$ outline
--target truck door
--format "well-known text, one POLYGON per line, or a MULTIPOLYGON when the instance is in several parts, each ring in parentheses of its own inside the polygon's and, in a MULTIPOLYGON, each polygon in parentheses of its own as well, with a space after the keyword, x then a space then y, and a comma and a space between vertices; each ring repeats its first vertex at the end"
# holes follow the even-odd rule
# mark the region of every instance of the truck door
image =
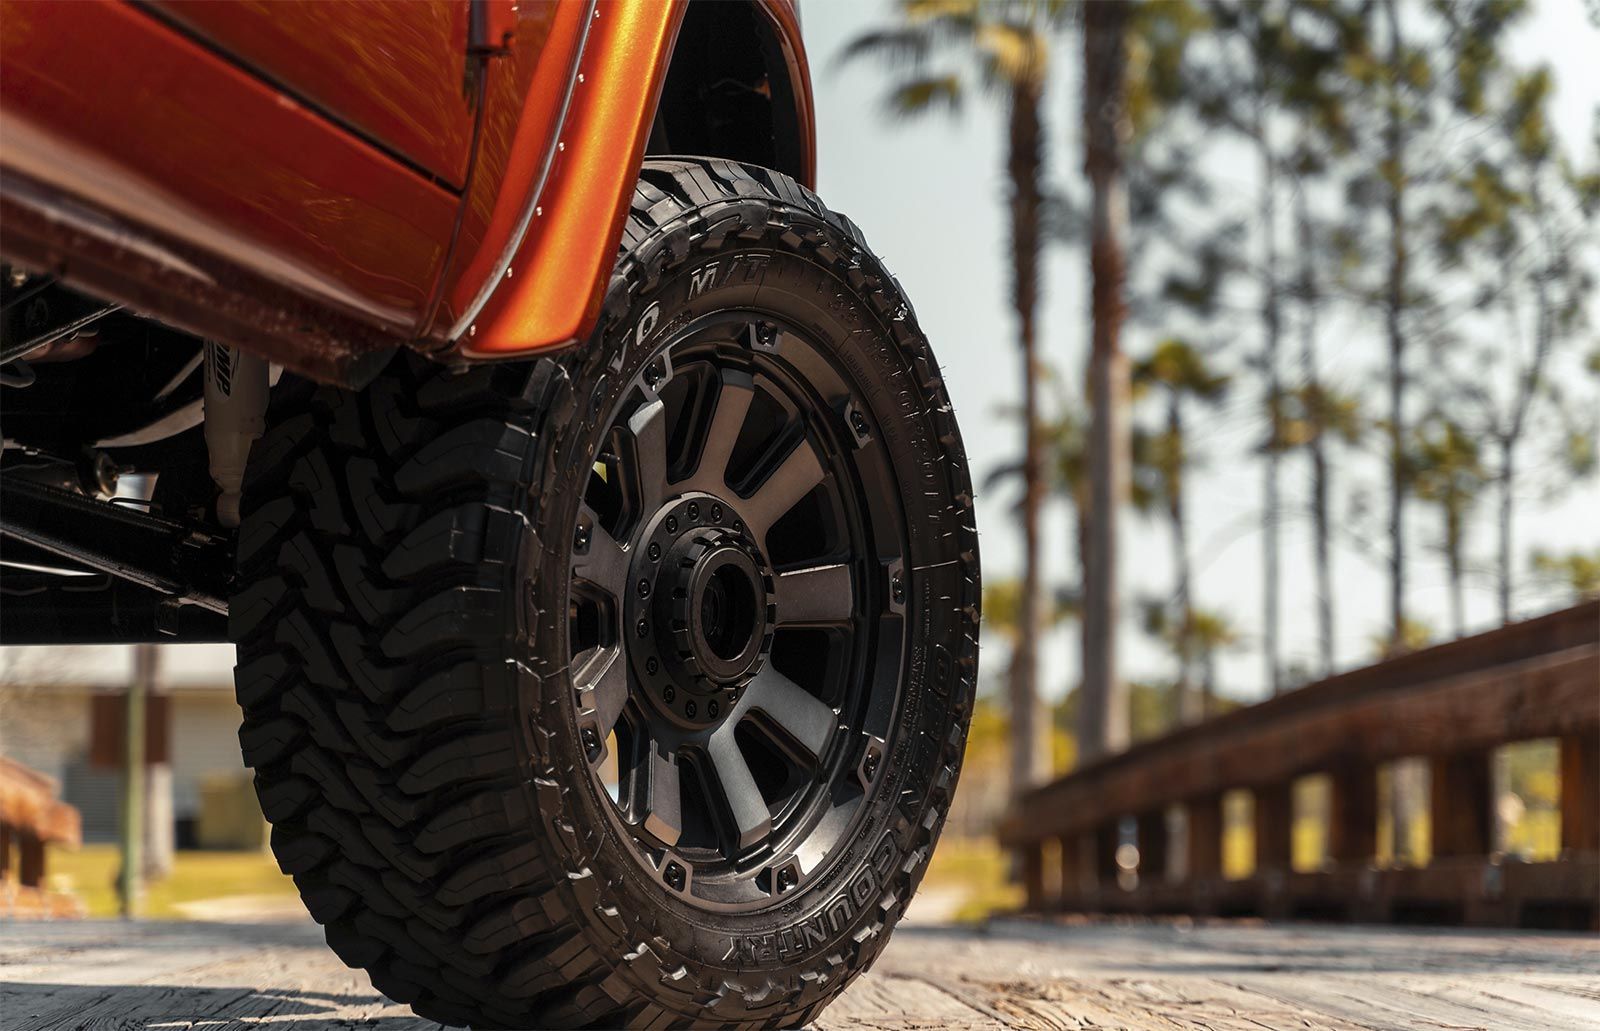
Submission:
POLYGON ((464 188, 475 113, 467 71, 471 0, 368 0, 362 3, 305 2, 293 3, 253 0, 196 3, 159 0, 153 10, 176 28, 401 161, 458 191, 464 188))

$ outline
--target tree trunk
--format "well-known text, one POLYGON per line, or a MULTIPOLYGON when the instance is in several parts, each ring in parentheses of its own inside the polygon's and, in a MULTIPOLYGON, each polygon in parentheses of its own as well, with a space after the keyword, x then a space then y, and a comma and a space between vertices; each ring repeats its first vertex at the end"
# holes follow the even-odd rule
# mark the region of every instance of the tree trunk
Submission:
POLYGON ((1334 602, 1331 572, 1329 510, 1330 474, 1327 458, 1327 400, 1323 394, 1317 357, 1317 313, 1318 301, 1314 257, 1315 242, 1306 191, 1303 185, 1297 192, 1297 216, 1300 258, 1300 289, 1302 305, 1302 364, 1308 409, 1313 425, 1308 447, 1311 467, 1310 515, 1312 524, 1320 675, 1326 677, 1332 674, 1334 663, 1334 602))
MULTIPOLYGON (((1168 487, 1168 503, 1176 581, 1177 635, 1175 648, 1178 664, 1176 687, 1178 723, 1185 724, 1197 722, 1202 716, 1202 707, 1193 685, 1193 612, 1192 579, 1188 543, 1188 532, 1183 493, 1181 457, 1168 459, 1177 463, 1177 471, 1168 487)), ((1168 432, 1174 446, 1181 448, 1184 437, 1180 397, 1176 390, 1170 390, 1168 401, 1168 432)))
POLYGON ((1091 279, 1092 341, 1088 380, 1091 409, 1089 474, 1091 483, 1090 538, 1082 624, 1084 679, 1080 709, 1079 751, 1085 761, 1126 746, 1129 716, 1117 665, 1117 521, 1127 484, 1130 444, 1127 410, 1129 383, 1126 356, 1120 351, 1119 332, 1125 309, 1123 235, 1127 219, 1126 185, 1123 176, 1121 146, 1127 127, 1124 98, 1126 63, 1125 29, 1129 8, 1123 3, 1092 3, 1084 6, 1084 75, 1085 171, 1090 182, 1092 202, 1090 265, 1091 279))
POLYGON ((1446 553, 1449 581, 1453 636, 1457 638, 1464 636, 1465 628, 1462 551, 1463 541, 1463 511, 1466 500, 1451 496, 1446 498, 1446 553))
MULTIPOLYGON (((1554 328, 1545 270, 1541 269, 1532 275, 1535 295, 1535 349, 1531 360, 1519 377, 1518 389, 1507 431, 1501 441, 1502 457, 1499 471, 1498 556, 1497 594, 1502 623, 1510 623, 1513 617, 1512 596, 1514 575, 1513 538, 1512 526, 1515 485, 1515 451, 1527 424, 1528 412, 1544 373, 1544 368, 1554 341, 1554 328)), ((1537 209, 1542 207, 1542 199, 1536 181, 1532 193, 1532 204, 1537 209)))
POLYGON ((1498 508, 1497 519, 1498 545, 1497 596, 1502 623, 1510 623, 1512 616, 1511 594, 1513 574, 1512 570, 1513 506, 1515 475, 1515 438, 1509 435, 1501 440, 1501 460, 1498 479, 1498 508))
POLYGON ((1017 794, 1042 780, 1049 772, 1048 736, 1037 687, 1037 649, 1042 632, 1041 569, 1039 522, 1044 490, 1043 450, 1037 405, 1038 361, 1035 347, 1040 247, 1042 139, 1040 83, 1032 81, 1014 87, 1010 115, 1008 171, 1011 189, 1013 298, 1022 357, 1022 390, 1024 413, 1024 495, 1022 508, 1024 559, 1018 631, 1011 672, 1012 793, 1017 794))
MULTIPOLYGON (((1404 452, 1405 340, 1402 330, 1402 311, 1406 301, 1407 249, 1404 204, 1405 187, 1404 140, 1398 88, 1390 82, 1385 143, 1388 166, 1388 216, 1390 232, 1390 258, 1386 296, 1386 329, 1389 351, 1389 500, 1391 652, 1404 648, 1406 614, 1404 586, 1405 564, 1404 501, 1407 488, 1406 461, 1404 452)), ((1391 74, 1397 73, 1403 59, 1396 0, 1387 0, 1385 7, 1390 39, 1389 61, 1391 74)))
MULTIPOLYGON (((1280 584, 1280 524, 1281 386, 1279 376, 1279 351, 1281 331, 1276 230, 1276 160, 1261 109, 1257 111, 1256 136, 1262 163, 1260 214, 1262 224, 1264 269, 1262 309, 1263 323, 1263 367, 1265 375, 1265 398, 1270 421, 1269 444, 1264 457, 1263 508, 1263 646, 1267 685, 1275 696, 1282 688, 1279 638, 1280 584)), ((1265 84, 1261 84, 1258 105, 1265 106, 1265 84)))

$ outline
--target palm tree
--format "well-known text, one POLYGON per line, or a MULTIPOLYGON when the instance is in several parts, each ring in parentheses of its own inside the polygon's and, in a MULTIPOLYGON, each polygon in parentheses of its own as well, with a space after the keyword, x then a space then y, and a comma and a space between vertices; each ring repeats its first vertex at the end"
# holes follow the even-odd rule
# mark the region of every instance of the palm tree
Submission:
POLYGON ((1171 535, 1175 576, 1171 637, 1178 662, 1177 690, 1179 718, 1185 723, 1195 721, 1202 714, 1192 686, 1194 592, 1185 503, 1185 472, 1196 460, 1183 423, 1185 401, 1219 402, 1227 390, 1229 378, 1211 371, 1200 351, 1180 339, 1166 339, 1132 368, 1134 391, 1161 390, 1165 396, 1165 428, 1150 439, 1150 490, 1165 512, 1171 535))
POLYGON ((959 113, 973 77, 984 93, 1007 108, 1006 167, 1009 185, 1010 243, 1012 300, 1022 361, 1022 394, 1024 434, 1022 525, 1024 541, 1023 574, 1009 685, 1013 735, 1012 786, 1018 792, 1042 778, 1049 760, 1035 745, 1045 718, 1037 691, 1037 647, 1042 628, 1040 520, 1044 474, 1037 392, 1040 367, 1037 351, 1037 316, 1043 224, 1047 203, 1044 187, 1044 98, 1049 68, 1048 22, 1064 8, 1058 1, 997 5, 977 0, 900 0, 900 24, 860 35, 842 52, 844 60, 872 56, 887 62, 895 79, 887 98, 893 116, 912 119, 936 111, 959 113))
POLYGON ((1311 313, 1307 312, 1306 325, 1302 326, 1304 380, 1300 386, 1284 393, 1269 446, 1288 452, 1301 449, 1309 456, 1311 469, 1309 512, 1311 517, 1320 669, 1322 677, 1333 673, 1335 629, 1335 592, 1331 564, 1332 531, 1330 513, 1333 480, 1332 445, 1360 446, 1368 427, 1358 399, 1328 386, 1318 373, 1311 313))
POLYGON ((1079 711, 1079 751, 1086 761, 1125 746, 1128 740, 1128 706, 1116 661, 1118 538, 1116 522, 1126 489, 1130 448, 1127 413, 1129 386, 1127 360, 1120 347, 1120 330, 1126 310, 1124 242, 1128 209, 1122 146, 1130 131, 1127 104, 1127 3, 1088 3, 1083 8, 1085 172, 1090 184, 1090 253, 1092 331, 1088 381, 1091 418, 1089 437, 1090 506, 1083 621, 1083 696, 1079 711))
POLYGON ((1411 464, 1414 490, 1418 498, 1439 507, 1443 528, 1440 549, 1446 560, 1450 584, 1453 635, 1459 637, 1464 634, 1463 554, 1467 525, 1472 509, 1489 478, 1482 462, 1476 438, 1448 415, 1434 414, 1417 426, 1411 464))

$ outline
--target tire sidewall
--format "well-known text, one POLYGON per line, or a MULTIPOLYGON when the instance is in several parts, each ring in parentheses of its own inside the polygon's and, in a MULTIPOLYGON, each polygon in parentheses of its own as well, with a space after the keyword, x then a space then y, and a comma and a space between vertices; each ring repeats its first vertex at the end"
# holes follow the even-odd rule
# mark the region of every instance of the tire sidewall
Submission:
POLYGON ((967 581, 962 549, 973 533, 970 512, 950 499, 971 496, 958 438, 942 433, 933 416, 943 400, 932 368, 919 368, 912 354, 927 354, 897 284, 836 228, 797 209, 786 217, 834 253, 852 253, 853 282, 791 245, 797 234, 697 248, 668 226, 666 255, 647 290, 623 276, 613 283, 609 317, 571 371, 573 407, 564 424, 547 426, 549 466, 533 508, 543 548, 525 548, 524 572, 530 604, 519 607, 532 656, 543 658, 536 696, 524 699, 535 768, 556 781, 536 805, 575 877, 593 877, 601 906, 583 913, 613 955, 653 956, 660 969, 637 971, 654 995, 664 984, 703 997, 732 978, 815 988, 860 968, 858 949, 875 950, 910 897, 931 849, 958 766, 975 684, 967 581), (903 510, 907 577, 906 642, 900 699, 884 770, 852 835, 828 860, 829 867, 781 906, 742 914, 707 911, 678 898, 638 862, 623 839, 579 745, 576 695, 565 663, 570 546, 585 482, 611 414, 659 349, 677 330, 703 316, 736 308, 766 312, 803 330, 844 371, 882 434, 903 510), (545 805, 557 790, 565 804, 553 811, 545 805))

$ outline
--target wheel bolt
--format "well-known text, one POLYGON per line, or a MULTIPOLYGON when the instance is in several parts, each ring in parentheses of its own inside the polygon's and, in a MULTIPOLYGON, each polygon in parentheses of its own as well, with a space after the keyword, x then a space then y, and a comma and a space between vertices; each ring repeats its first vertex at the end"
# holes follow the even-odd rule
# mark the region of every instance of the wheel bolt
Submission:
POLYGON ((646 660, 646 670, 651 675, 657 674, 659 670, 659 662, 655 657, 651 657, 646 660))
POLYGON ((879 763, 879 756, 877 752, 871 752, 864 758, 862 769, 864 774, 869 780, 874 777, 879 763))
POLYGON ((650 584, 649 580, 645 578, 641 578, 638 582, 637 586, 637 590, 640 597, 648 597, 650 593, 650 584))
POLYGON ((649 630, 648 625, 646 620, 641 619, 637 624, 636 631, 639 637, 643 638, 648 636, 649 630))
POLYGON ((665 524, 666 530, 670 533, 676 533, 678 526, 678 519, 674 516, 670 516, 666 519, 665 524))
POLYGON ((591 727, 586 727, 582 729, 581 738, 586 752, 592 753, 598 750, 599 746, 599 741, 598 734, 595 728, 591 727))
POLYGON ((647 548, 648 557, 653 561, 659 560, 661 553, 661 549, 659 543, 655 542, 651 542, 647 548))
POLYGON ((686 702, 685 711, 686 716, 693 719, 697 713, 697 705, 693 700, 686 702))
POLYGON ((591 531, 589 527, 583 525, 579 525, 576 530, 574 543, 577 550, 584 550, 588 548, 591 537, 591 531))
POLYGON ((905 600, 906 595, 904 582, 901 577, 896 576, 891 579, 891 597, 896 604, 903 604, 905 600))
POLYGON ((675 698, 675 689, 670 686, 663 689, 663 700, 670 704, 675 698))
POLYGON ((720 504, 713 504, 710 511, 710 518, 715 523, 720 523, 723 515, 723 511, 720 504))
POLYGON ((719 713, 719 704, 715 699, 708 702, 707 711, 709 716, 713 718, 717 717, 719 713))
POLYGON ((685 874, 683 869, 677 862, 668 862, 664 872, 664 880, 674 891, 682 891, 685 883, 685 874))
POLYGON ((851 425, 853 429, 858 436, 865 436, 868 432, 868 427, 864 416, 858 411, 852 411, 851 416, 851 425))
POLYGON ((786 867, 778 873, 778 888, 780 892, 789 890, 795 886, 796 881, 795 874, 792 868, 786 867))

